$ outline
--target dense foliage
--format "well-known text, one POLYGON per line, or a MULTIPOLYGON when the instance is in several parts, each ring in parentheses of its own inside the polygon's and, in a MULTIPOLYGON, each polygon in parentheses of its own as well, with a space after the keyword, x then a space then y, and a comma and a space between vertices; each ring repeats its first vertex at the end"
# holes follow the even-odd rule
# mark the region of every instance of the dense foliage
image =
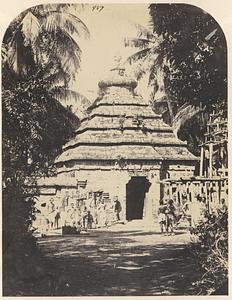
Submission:
MULTIPOLYGON (((171 100, 171 104, 174 112, 173 126, 179 127, 179 137, 188 141, 189 148, 197 154, 197 149, 204 135, 205 127, 209 114, 215 112, 220 112, 226 119, 227 115, 227 49, 225 37, 222 30, 214 18, 202 10, 194 6, 179 4, 152 4, 150 7, 150 13, 152 20, 153 31, 159 40, 158 66, 163 70, 164 89, 168 100, 171 100)), ((194 233, 197 238, 197 245, 194 246, 195 255, 203 274, 202 279, 195 283, 198 290, 199 294, 226 293, 228 266, 228 212, 217 211, 219 213, 206 213, 205 219, 194 229, 194 233)), ((150 70, 155 72, 157 67, 150 70)))
POLYGON ((195 154, 199 155, 199 150, 198 146, 202 141, 206 127, 206 123, 209 115, 215 111, 220 113, 227 118, 227 50, 226 41, 223 32, 218 24, 209 14, 194 6, 183 4, 151 4, 149 8, 151 19, 151 31, 139 27, 138 37, 126 40, 126 46, 138 47, 140 50, 128 58, 129 63, 136 63, 135 73, 139 79, 143 76, 148 76, 148 87, 151 92, 152 105, 155 111, 163 114, 164 120, 172 125, 180 138, 188 141, 188 146, 195 154))
POLYGON ((11 276, 25 276, 25 267, 30 265, 36 273, 36 263, 34 257, 36 250, 36 242, 32 235, 33 230, 32 223, 35 212, 34 204, 38 193, 36 186, 36 182, 39 177, 54 174, 52 163, 55 157, 61 152, 62 146, 73 134, 79 123, 78 118, 67 108, 61 105, 58 100, 63 96, 67 96, 70 80, 74 78, 79 67, 81 51, 72 35, 82 30, 87 30, 81 20, 67 11, 68 5, 36 6, 24 12, 11 23, 4 36, 2 50, 2 117, 3 139, 3 237, 4 273, 4 292, 9 292, 9 288, 15 288, 9 284, 11 276))
POLYGON ((165 4, 161 5, 153 4, 150 7, 150 14, 152 18, 154 32, 162 39, 161 46, 161 50, 169 65, 164 64, 165 72, 165 88, 171 98, 177 100, 179 106, 188 103, 199 106, 200 104, 211 112, 214 108, 222 107, 226 113, 227 103, 227 85, 226 81, 227 73, 227 59, 226 42, 223 32, 218 24, 213 17, 199 8, 190 5, 176 4, 165 4))
POLYGON ((22 77, 26 77, 31 73, 35 73, 35 66, 45 66, 50 65, 46 72, 52 71, 53 75, 52 79, 54 83, 64 84, 67 89, 70 80, 76 78, 80 65, 81 49, 77 42, 80 37, 88 37, 89 33, 88 29, 82 21, 77 16, 73 14, 69 4, 43 5, 35 6, 23 12, 16 18, 15 18, 6 31, 3 40, 4 47, 6 51, 4 57, 13 71, 22 77))
POLYGON ((194 254, 201 270, 202 270, 202 276, 200 280, 194 283, 199 294, 228 294, 228 212, 219 210, 217 214, 213 213, 206 213, 204 221, 203 221, 194 229, 193 234, 197 239, 197 244, 193 243, 192 248, 194 254))
POLYGON ((30 262, 30 258, 34 256, 36 252, 35 245, 35 240, 32 235, 33 230, 32 223, 35 212, 34 206, 38 192, 36 188, 36 181, 39 177, 53 174, 54 169, 50 166, 54 159, 61 151, 62 144, 73 134, 73 130, 78 126, 78 118, 65 108, 47 92, 46 85, 44 86, 41 81, 32 77, 26 81, 22 81, 16 83, 8 89, 3 88, 2 98, 3 98, 2 108, 3 136, 3 242, 3 250, 5 267, 4 271, 9 271, 9 261, 14 261, 12 273, 21 277, 24 272, 25 265, 31 264, 35 264, 34 259, 30 262), (22 260, 25 264, 20 264, 22 268, 15 273, 16 268, 22 260), (34 189, 26 187, 28 184, 34 186, 34 189))

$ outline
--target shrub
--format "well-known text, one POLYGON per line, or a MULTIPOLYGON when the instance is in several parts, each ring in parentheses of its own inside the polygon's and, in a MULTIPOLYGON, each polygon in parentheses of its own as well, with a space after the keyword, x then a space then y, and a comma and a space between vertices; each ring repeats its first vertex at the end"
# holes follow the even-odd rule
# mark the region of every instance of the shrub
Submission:
POLYGON ((199 223, 192 231, 193 238, 193 242, 191 246, 202 273, 201 279, 198 281, 193 283, 196 287, 198 294, 228 294, 228 211, 224 211, 218 210, 217 213, 212 213, 206 212, 204 220, 199 223))

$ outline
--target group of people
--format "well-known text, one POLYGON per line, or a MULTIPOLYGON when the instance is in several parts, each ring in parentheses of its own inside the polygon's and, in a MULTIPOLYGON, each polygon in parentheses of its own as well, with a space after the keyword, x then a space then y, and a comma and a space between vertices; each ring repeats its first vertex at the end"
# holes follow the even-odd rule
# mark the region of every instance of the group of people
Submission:
POLYGON ((182 205, 183 206, 178 205, 178 206, 173 203, 175 202, 171 199, 166 201, 165 200, 161 201, 160 202, 158 213, 159 222, 161 230, 162 233, 166 232, 165 233, 174 235, 174 229, 179 223, 181 219, 186 220, 189 224, 190 228, 196 226, 199 221, 203 218, 206 207, 203 202, 200 201, 196 202, 187 202, 182 205))
POLYGON ((81 201, 74 203, 66 199, 59 205, 52 197, 47 203, 43 203, 40 208, 37 220, 37 226, 41 232, 42 236, 45 236, 49 230, 53 229, 57 229, 66 226, 70 226, 79 230, 86 230, 94 228, 98 228, 102 227, 109 226, 113 223, 120 221, 121 208, 121 204, 117 197, 115 197, 113 202, 109 199, 105 200, 100 198, 88 205, 85 201, 81 201))
MULTIPOLYGON (((120 221, 121 205, 121 204, 117 197, 116 196, 113 202, 109 199, 105 200, 100 198, 95 202, 90 205, 88 210, 88 214, 92 216, 91 220, 92 224, 91 229, 93 224, 95 228, 107 227, 111 225, 117 221, 120 221)), ((88 220, 89 220, 87 217, 87 227, 89 223, 88 220)), ((85 216, 83 219, 85 223, 85 216)), ((85 225, 82 226, 85 228, 85 225)))
POLYGON ((176 213, 176 208, 175 208, 173 200, 167 200, 169 201, 161 200, 158 212, 158 218, 161 230, 161 233, 165 232, 168 233, 174 234, 174 225, 176 221, 177 218, 176 213))
POLYGON ((196 227, 204 218, 206 211, 213 213, 218 213, 218 211, 224 212, 227 210, 227 206, 225 202, 225 199, 221 199, 220 203, 214 207, 210 207, 207 201, 205 196, 196 195, 195 199, 192 201, 184 201, 181 205, 177 205, 172 199, 168 200, 161 200, 160 205, 158 211, 158 216, 161 232, 162 233, 170 234, 174 235, 174 228, 179 224, 181 220, 186 220, 188 223, 190 228, 196 227))

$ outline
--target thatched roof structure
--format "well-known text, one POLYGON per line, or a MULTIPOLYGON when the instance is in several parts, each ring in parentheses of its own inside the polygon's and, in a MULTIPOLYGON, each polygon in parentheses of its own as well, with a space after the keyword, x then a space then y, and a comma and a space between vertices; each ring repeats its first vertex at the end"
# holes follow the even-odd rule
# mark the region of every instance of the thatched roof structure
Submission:
POLYGON ((92 105, 88 108, 88 117, 83 119, 80 126, 76 132, 76 136, 63 147, 63 153, 57 158, 56 162, 61 166, 67 162, 81 162, 82 167, 85 161, 95 161, 116 160, 119 156, 129 162, 137 160, 161 161, 165 160, 176 161, 195 161, 197 158, 188 151, 185 143, 176 138, 171 127, 163 122, 162 116, 154 113, 149 103, 140 96, 136 95, 134 90, 137 85, 136 81, 123 74, 118 73, 114 71, 109 79, 103 80, 99 83, 99 96, 92 105))

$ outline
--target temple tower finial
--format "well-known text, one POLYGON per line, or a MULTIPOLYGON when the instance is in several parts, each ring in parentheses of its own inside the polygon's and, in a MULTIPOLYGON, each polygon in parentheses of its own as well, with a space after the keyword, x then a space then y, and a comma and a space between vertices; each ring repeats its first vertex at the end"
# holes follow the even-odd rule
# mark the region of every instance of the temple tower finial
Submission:
POLYGON ((115 67, 112 68, 111 71, 117 71, 120 76, 124 76, 125 74, 125 68, 123 64, 123 60, 121 55, 115 55, 114 58, 114 63, 115 67))

